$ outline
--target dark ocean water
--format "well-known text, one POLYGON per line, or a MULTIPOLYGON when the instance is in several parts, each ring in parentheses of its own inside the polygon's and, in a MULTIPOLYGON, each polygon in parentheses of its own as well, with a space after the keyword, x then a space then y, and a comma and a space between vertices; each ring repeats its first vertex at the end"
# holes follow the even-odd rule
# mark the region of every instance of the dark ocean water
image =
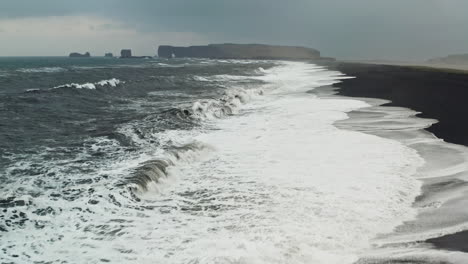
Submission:
MULTIPOLYGON (((177 60, 168 61, 156 60, 126 60, 97 58, 85 59, 52 58, 0 58, 0 147, 2 155, 0 161, 2 180, 8 182, 19 178, 36 177, 38 181, 51 172, 44 162, 77 159, 77 163, 96 162, 96 160, 104 160, 113 153, 90 148, 102 140, 112 140, 119 145, 119 150, 132 152, 138 147, 132 137, 157 145, 162 143, 150 138, 154 133, 170 129, 191 129, 197 125, 197 119, 189 116, 193 102, 204 99, 217 99, 222 96, 226 89, 225 83, 209 83, 198 80, 204 76, 212 76, 225 74, 244 75, 251 75, 255 68, 272 66, 268 63, 241 64, 227 61, 222 62, 177 60), (92 89, 87 88, 67 87, 67 84, 86 85, 114 79, 118 82, 93 85, 92 89), (34 161, 24 166, 15 167, 14 164, 24 160, 34 161), (128 130, 124 133, 118 130, 127 126, 128 130), (80 154, 87 157, 77 158, 80 154)), ((25 194, 20 191, 13 196, 25 194)), ((80 171, 80 166, 71 166, 80 171)))
MULTIPOLYGON (((46 246, 42 244, 22 244, 25 240, 32 239, 59 241, 63 235, 63 231, 53 235, 40 234, 47 230, 62 229, 71 210, 72 218, 81 218, 77 225, 84 225, 93 218, 94 213, 86 206, 109 202, 116 207, 134 207, 138 210, 144 209, 134 191, 144 191, 148 182, 154 183, 166 176, 166 168, 186 152, 204 148, 197 143, 178 144, 160 135, 168 131, 182 132, 202 129, 200 125, 204 119, 222 118, 231 115, 248 89, 263 82, 248 78, 262 74, 258 69, 273 67, 274 63, 253 61, 248 62, 234 61, 138 59, 76 58, 47 57, 17 58, 0 58, 0 183, 0 236, 5 233, 0 250, 0 260, 37 261, 68 263, 67 259, 37 258, 33 255, 42 255, 46 246), (122 173, 102 172, 124 161, 129 163, 121 166, 122 173), (165 155, 170 152, 171 158, 156 159, 165 155), (68 202, 75 202, 73 206, 62 206, 68 202), (116 196, 127 200, 117 202, 116 196), (99 189, 105 189, 105 193, 99 193, 99 189), (233 76, 238 78, 226 78, 222 76, 233 76)), ((71 229, 87 229, 102 239, 108 236, 107 232, 118 232, 108 229, 107 225, 77 226, 71 229)))

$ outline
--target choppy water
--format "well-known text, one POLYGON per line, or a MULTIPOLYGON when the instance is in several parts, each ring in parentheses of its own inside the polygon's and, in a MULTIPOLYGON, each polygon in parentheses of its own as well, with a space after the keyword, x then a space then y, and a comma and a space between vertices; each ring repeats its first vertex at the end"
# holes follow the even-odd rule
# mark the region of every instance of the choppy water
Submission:
POLYGON ((9 263, 261 263, 353 263, 374 246, 373 239, 380 234, 391 232, 403 222, 415 219, 417 211, 412 205, 420 190, 421 184, 416 177, 424 161, 417 152, 400 141, 336 127, 333 123, 348 119, 347 112, 371 106, 363 101, 341 98, 322 98, 307 91, 338 82, 347 76, 309 63, 220 60, 137 60, 47 58, 12 59, 2 58, 0 62, 0 199, 0 261, 9 263))

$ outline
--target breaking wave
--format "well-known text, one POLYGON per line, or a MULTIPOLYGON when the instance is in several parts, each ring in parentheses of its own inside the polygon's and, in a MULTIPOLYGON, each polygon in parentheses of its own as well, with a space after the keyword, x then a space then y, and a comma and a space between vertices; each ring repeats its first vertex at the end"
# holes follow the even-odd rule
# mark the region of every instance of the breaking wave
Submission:
POLYGON ((118 84, 123 83, 125 83, 119 80, 120 79, 113 78, 112 79, 106 80, 102 80, 98 82, 94 83, 86 83, 80 84, 74 83, 61 85, 51 88, 54 89, 67 88, 86 89, 96 89, 96 86, 103 86, 116 87, 118 84))
POLYGON ((189 163, 198 160, 200 160, 203 154, 213 150, 212 146, 199 142, 195 142, 179 146, 174 146, 166 150, 162 158, 154 159, 143 162, 135 169, 131 176, 126 179, 125 183, 130 189, 132 191, 137 194, 142 194, 148 191, 158 191, 160 187, 160 184, 168 179, 170 172, 170 168, 182 163, 189 163))
POLYGON ((39 68, 21 68, 16 70, 17 72, 26 73, 54 73, 68 71, 64 68, 60 67, 41 67, 39 68))
POLYGON ((232 89, 228 91, 219 99, 212 99, 197 101, 188 109, 183 109, 182 112, 188 116, 192 118, 199 119, 208 119, 221 118, 230 115, 235 114, 241 105, 247 103, 255 97, 260 96, 264 93, 262 89, 252 89, 248 90, 240 88, 236 89, 232 89))

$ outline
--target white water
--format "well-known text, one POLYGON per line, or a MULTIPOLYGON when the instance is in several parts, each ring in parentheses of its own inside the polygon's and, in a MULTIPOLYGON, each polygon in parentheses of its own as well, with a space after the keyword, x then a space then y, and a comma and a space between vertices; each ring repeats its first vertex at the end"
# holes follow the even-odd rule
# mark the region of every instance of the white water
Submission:
POLYGON ((118 84, 123 83, 125 83, 115 78, 111 78, 113 79, 106 80, 102 80, 98 82, 94 83, 86 83, 80 84, 74 83, 66 84, 54 87, 51 89, 66 88, 87 89, 96 89, 96 86, 105 86, 116 87, 118 84))
POLYGON ((204 202, 197 200, 193 201, 201 207, 220 206, 220 212, 202 212, 176 232, 182 234, 191 234, 189 241, 183 242, 186 238, 181 237, 180 244, 175 242, 179 251, 169 260, 174 263, 188 263, 195 260, 204 263, 352 263, 358 259, 359 254, 370 248, 372 238, 381 233, 390 232, 399 224, 414 217, 416 212, 410 207, 421 185, 412 176, 423 162, 416 152, 397 142, 357 132, 339 130, 332 125, 334 121, 348 118, 344 112, 367 106, 364 102, 353 100, 321 99, 303 93, 311 84, 335 80, 334 72, 322 71, 315 76, 310 74, 318 68, 300 64, 290 64, 264 79, 277 80, 271 83, 276 92, 244 109, 249 114, 219 121, 216 126, 221 130, 198 136, 197 140, 209 144, 217 149, 212 158, 196 165, 191 164, 178 169, 183 178, 176 188, 180 191, 203 191, 204 202))
POLYGON ((320 99, 304 91, 345 77, 340 74, 307 64, 291 63, 268 72, 266 76, 260 78, 270 83, 264 89, 267 95, 258 98, 243 108, 237 116, 226 119, 212 121, 208 124, 217 128, 214 132, 204 133, 194 138, 216 149, 201 162, 180 165, 171 172, 178 180, 162 189, 155 199, 173 202, 180 210, 172 210, 157 219, 158 225, 151 232, 150 239, 142 244, 138 239, 132 240, 132 250, 141 252, 141 246, 152 250, 148 256, 134 254, 139 263, 153 262, 182 263, 351 263, 372 247, 372 240, 377 234, 390 232, 403 221, 413 219, 416 213, 411 206, 414 199, 419 193, 420 184, 413 176, 423 162, 416 152, 395 141, 361 133, 341 130, 333 126, 333 122, 347 118, 345 113, 369 105, 357 100, 320 99))
MULTIPOLYGON (((416 213, 411 206, 419 192, 420 184, 413 176, 423 162, 415 151, 396 141, 356 132, 338 129, 332 123, 347 118, 346 112, 368 106, 363 101, 343 99, 320 99, 304 92, 315 87, 333 83, 345 77, 338 73, 305 63, 288 63, 269 70, 262 70, 266 75, 258 78, 268 82, 263 88, 265 95, 252 98, 249 103, 240 107, 236 115, 223 119, 206 119, 207 131, 194 133, 172 132, 161 135, 171 142, 196 141, 214 148, 194 162, 193 157, 171 169, 169 179, 157 192, 145 194, 143 203, 152 209, 134 210, 130 201, 126 207, 117 207, 104 202, 83 207, 89 198, 85 197, 58 205, 64 212, 54 218, 56 225, 54 229, 47 228, 39 232, 32 227, 7 233, 4 241, 24 241, 28 246, 24 252, 38 250, 35 260, 78 259, 82 262, 99 263, 101 258, 116 263, 311 263, 341 264, 352 263, 372 247, 372 239, 380 233, 390 232, 403 221, 413 219, 416 213), (77 205, 94 213, 86 214, 73 209, 77 205), (78 229, 76 225, 84 225, 76 218, 84 218, 89 225, 78 229)), ((139 157, 134 160, 120 160, 102 174, 122 173, 121 168, 136 166, 149 157, 139 157)), ((112 193, 119 202, 126 203, 114 189, 94 183, 95 193, 105 197, 112 193)), ((48 201, 37 199, 34 203, 39 207, 48 201)), ((21 247, 21 242, 15 242, 17 247, 21 247)), ((42 217, 49 220, 53 215, 42 217)))
POLYGON ((66 69, 59 67, 41 67, 39 68, 21 68, 17 70, 18 72, 27 73, 53 73, 66 71, 66 69))
MULTIPOLYGON (((420 167, 416 176, 422 183, 423 193, 412 206, 419 212, 417 218, 401 225, 391 234, 382 235, 373 242, 380 247, 364 258, 363 264, 370 259, 385 259, 406 260, 410 259, 416 262, 424 260, 424 263, 466 263, 467 253, 446 251, 435 248, 424 240, 467 230, 467 224, 468 214, 466 210, 467 199, 466 194, 468 188, 465 183, 468 178, 468 147, 445 142, 424 129, 437 122, 437 120, 419 118, 415 116, 417 112, 406 108, 398 107, 380 106, 388 101, 377 99, 361 98, 373 106, 350 113, 351 119, 340 121, 335 124, 337 127, 355 131, 359 131, 399 141, 406 146, 416 150, 425 161, 424 166, 420 167)), ((317 91, 323 93, 330 92, 328 88, 322 88, 317 91)), ((341 98, 338 96, 332 96, 328 98, 341 98)), ((373 263, 378 261, 368 261, 373 263)))

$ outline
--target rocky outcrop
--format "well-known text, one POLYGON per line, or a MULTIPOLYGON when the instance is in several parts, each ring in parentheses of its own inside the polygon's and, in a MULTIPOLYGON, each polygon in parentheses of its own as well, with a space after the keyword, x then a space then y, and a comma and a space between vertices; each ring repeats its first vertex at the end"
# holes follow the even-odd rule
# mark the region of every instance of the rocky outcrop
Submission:
POLYGON ((83 54, 77 53, 78 52, 74 52, 72 53, 71 54, 70 52, 69 57, 91 57, 90 53, 88 52, 87 52, 83 54))
POLYGON ((129 49, 122 49, 121 52, 121 59, 138 59, 153 58, 150 56, 134 56, 132 55, 132 51, 129 49))
POLYGON ((111 53, 105 53, 105 57, 109 57, 112 58, 113 56, 113 54, 111 53))
POLYGON ((175 57, 180 58, 202 58, 225 59, 252 59, 291 60, 299 60, 320 59, 320 51, 311 48, 291 46, 278 46, 258 44, 209 44, 211 45, 201 46, 178 47, 162 45, 158 49, 158 57, 169 58, 175 57))
POLYGON ((121 58, 131 58, 132 56, 132 51, 129 49, 122 49, 121 52, 121 58))

